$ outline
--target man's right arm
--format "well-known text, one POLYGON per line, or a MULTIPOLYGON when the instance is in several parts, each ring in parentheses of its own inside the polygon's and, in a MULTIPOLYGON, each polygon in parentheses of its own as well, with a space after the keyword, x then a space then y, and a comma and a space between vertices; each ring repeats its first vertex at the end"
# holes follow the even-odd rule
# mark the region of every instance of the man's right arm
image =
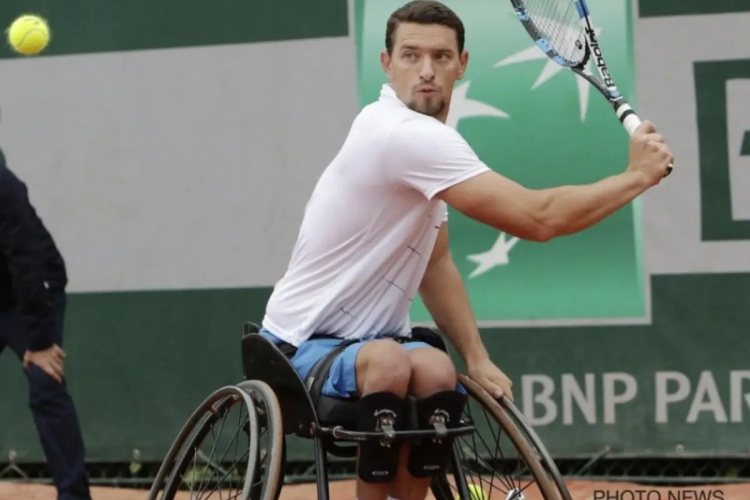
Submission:
POLYGON ((537 190, 528 189, 494 172, 490 171, 453 186, 436 195, 453 208, 471 218, 519 238, 531 241, 547 241, 555 237, 573 234, 596 224, 626 205, 651 186, 645 176, 638 172, 628 171, 592 184, 579 186, 566 186, 537 190))
POLYGON ((536 190, 526 188, 494 172, 485 172, 448 188, 436 195, 456 210, 473 219, 520 238, 533 241, 546 241, 555 237, 573 234, 593 226, 626 205, 649 188, 661 181, 673 157, 651 123, 644 122, 631 139, 629 165, 626 171, 592 184, 560 187, 536 190))

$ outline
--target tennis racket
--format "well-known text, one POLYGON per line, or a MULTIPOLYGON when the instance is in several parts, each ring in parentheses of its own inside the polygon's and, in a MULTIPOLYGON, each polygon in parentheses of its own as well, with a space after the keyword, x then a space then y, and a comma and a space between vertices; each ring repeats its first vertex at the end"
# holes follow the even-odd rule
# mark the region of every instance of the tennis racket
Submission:
MULTIPOLYGON (((608 68, 590 19, 589 10, 585 0, 510 0, 518 18, 530 36, 547 56, 557 63, 571 70, 585 79, 605 97, 612 107, 617 117, 628 133, 632 135, 641 123, 641 120, 618 89, 608 68), (591 61, 596 68, 596 74, 592 73, 588 68, 591 61)), ((665 175, 669 175, 674 167, 670 164, 665 175)))

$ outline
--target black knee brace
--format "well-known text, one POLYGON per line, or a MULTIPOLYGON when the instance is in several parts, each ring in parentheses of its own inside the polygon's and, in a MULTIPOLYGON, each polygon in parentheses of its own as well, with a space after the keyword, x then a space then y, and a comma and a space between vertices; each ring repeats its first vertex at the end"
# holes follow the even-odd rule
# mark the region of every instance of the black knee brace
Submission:
POLYGON ((389 482, 395 479, 398 468, 400 443, 394 439, 393 432, 402 429, 405 416, 403 399, 390 392, 377 392, 360 397, 356 410, 357 430, 363 432, 385 432, 385 439, 362 441, 359 446, 359 457, 357 465, 357 473, 359 478, 368 483, 382 483, 389 482))
MULTIPOLYGON (((466 394, 453 390, 446 390, 425 398, 416 400, 415 409, 416 424, 418 429, 434 429, 438 432, 459 427, 461 415, 467 400, 466 394)), ((431 477, 443 472, 449 458, 455 437, 442 437, 438 435, 434 438, 429 438, 413 443, 409 454, 408 469, 410 474, 415 477, 431 477)))

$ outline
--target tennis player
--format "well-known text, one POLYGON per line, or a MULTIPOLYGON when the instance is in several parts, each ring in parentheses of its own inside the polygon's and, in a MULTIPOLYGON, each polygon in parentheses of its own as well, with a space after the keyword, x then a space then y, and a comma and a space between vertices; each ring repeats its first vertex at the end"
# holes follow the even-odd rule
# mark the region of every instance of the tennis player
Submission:
MULTIPOLYGON (((525 240, 543 242, 592 227, 661 181, 673 156, 654 126, 646 121, 631 139, 629 157, 623 159, 623 172, 593 184, 535 190, 526 188, 489 169, 456 130, 446 125, 454 84, 463 77, 468 61, 463 23, 451 9, 436 1, 413 1, 394 11, 387 23, 381 63, 389 82, 383 86, 378 100, 365 107, 355 119, 342 148, 322 174, 309 200, 287 271, 275 287, 267 306, 261 333, 279 345, 297 349, 290 361, 304 379, 316 362, 345 340, 356 339, 334 361, 322 391, 327 396, 346 398, 389 392, 403 398, 408 393, 422 399, 457 386, 456 372, 448 355, 421 342, 398 343, 394 339, 410 336, 409 308, 418 292, 436 324, 466 363, 469 376, 494 396, 512 398, 512 381, 494 364, 483 345, 462 279, 449 253, 448 206, 477 221, 525 240), (309 339, 314 334, 330 337, 309 339)), ((409 474, 408 448, 403 446, 397 473, 387 482, 357 481, 358 500, 424 500, 430 479, 409 474)))

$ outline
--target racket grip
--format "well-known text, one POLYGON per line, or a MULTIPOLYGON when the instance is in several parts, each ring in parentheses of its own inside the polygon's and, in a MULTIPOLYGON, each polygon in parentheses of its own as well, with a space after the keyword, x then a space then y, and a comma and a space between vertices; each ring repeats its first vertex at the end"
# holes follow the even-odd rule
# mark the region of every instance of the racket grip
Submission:
MULTIPOLYGON (((627 131, 630 136, 632 136, 636 129, 640 126, 642 122, 635 113, 628 114, 622 121, 622 124, 627 131)), ((666 172, 664 175, 665 178, 670 175, 673 169, 673 165, 669 164, 666 172)))
POLYGON ((633 113, 626 116, 622 122, 622 124, 627 131, 630 136, 634 134, 637 128, 641 125, 641 121, 637 115, 633 113))

